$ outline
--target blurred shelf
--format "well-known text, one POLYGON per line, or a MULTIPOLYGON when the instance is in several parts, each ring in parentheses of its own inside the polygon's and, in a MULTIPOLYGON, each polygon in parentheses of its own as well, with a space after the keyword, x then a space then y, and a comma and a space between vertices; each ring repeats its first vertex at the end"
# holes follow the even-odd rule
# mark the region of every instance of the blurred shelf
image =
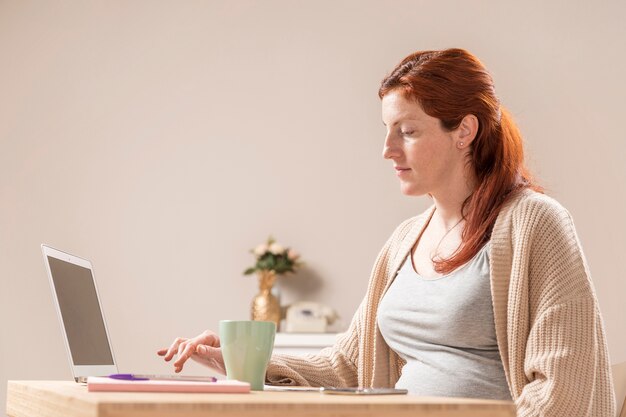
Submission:
POLYGON ((336 337, 338 333, 283 333, 279 332, 276 335, 274 346, 274 353, 298 355, 311 354, 317 353, 324 348, 333 345, 336 337))

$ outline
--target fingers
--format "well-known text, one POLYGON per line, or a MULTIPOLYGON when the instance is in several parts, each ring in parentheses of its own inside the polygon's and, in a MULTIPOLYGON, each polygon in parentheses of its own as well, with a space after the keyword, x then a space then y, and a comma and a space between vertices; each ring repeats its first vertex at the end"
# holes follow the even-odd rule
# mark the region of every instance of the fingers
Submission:
POLYGON ((201 344, 213 347, 220 347, 220 342, 219 337, 213 332, 208 330, 206 331, 205 331, 200 335, 196 338, 200 344, 201 344))
POLYGON ((169 349, 162 349, 157 352, 158 355, 163 356, 165 361, 170 361, 176 353, 178 353, 180 345, 188 340, 189 339, 183 338, 176 338, 172 344, 169 349))
POLYGON ((212 358, 215 356, 214 351, 219 349, 217 349, 211 348, 207 346, 203 345, 198 345, 196 348, 196 354, 201 358, 205 358, 207 359, 212 358))
POLYGON ((208 346, 200 344, 196 347, 195 354, 191 356, 191 359, 216 371, 222 374, 226 374, 221 348, 217 347, 208 346))
POLYGON ((195 353, 196 349, 196 343, 190 340, 180 343, 178 350, 178 359, 173 363, 176 373, 180 372, 183 368, 184 363, 195 353))
POLYGON ((157 355, 161 356, 165 356, 169 350, 169 348, 165 348, 161 349, 157 351, 157 355))
POLYGON ((197 345, 195 353, 191 358, 199 362, 203 362, 205 363, 209 362, 214 363, 212 362, 223 363, 223 358, 221 348, 217 348, 209 346, 203 345, 197 345))
POLYGON ((214 333, 208 330, 193 339, 181 338, 177 338, 168 349, 161 349, 157 351, 157 355, 164 357, 164 360, 169 362, 175 355, 179 356, 173 364, 176 373, 181 372, 186 361, 191 358, 200 362, 213 362, 217 361, 219 368, 223 367, 223 361, 221 353, 219 337, 214 333), (201 345, 203 347, 198 350, 201 345))

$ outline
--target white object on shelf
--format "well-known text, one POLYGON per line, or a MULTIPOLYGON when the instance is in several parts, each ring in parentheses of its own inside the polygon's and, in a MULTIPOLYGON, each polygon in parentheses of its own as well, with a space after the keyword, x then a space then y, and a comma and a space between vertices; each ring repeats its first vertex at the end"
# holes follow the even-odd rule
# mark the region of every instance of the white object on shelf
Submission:
POLYGON ((333 345, 337 334, 335 333, 277 333, 275 339, 273 353, 295 355, 314 354, 318 353, 322 349, 333 345))
POLYGON ((291 333, 325 333, 328 325, 333 323, 337 318, 337 314, 334 309, 320 303, 311 301, 299 301, 294 303, 287 308, 285 322, 286 326, 285 331, 291 333))

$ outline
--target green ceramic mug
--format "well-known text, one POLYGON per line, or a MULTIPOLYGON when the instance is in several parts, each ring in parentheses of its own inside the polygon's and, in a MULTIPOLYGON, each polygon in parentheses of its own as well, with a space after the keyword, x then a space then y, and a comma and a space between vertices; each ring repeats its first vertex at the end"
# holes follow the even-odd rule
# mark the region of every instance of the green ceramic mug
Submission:
POLYGON ((257 321, 245 321, 223 320, 219 324, 220 343, 228 379, 250 382, 252 390, 263 390, 267 366, 272 353, 276 329, 275 322, 257 321))

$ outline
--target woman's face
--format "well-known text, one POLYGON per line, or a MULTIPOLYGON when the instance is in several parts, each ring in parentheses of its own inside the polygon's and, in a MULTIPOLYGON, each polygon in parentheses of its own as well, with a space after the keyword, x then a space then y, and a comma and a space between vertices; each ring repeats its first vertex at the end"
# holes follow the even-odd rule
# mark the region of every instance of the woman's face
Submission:
POLYGON ((405 98, 401 92, 392 90, 382 98, 382 114, 383 124, 388 128, 384 144, 383 157, 392 160, 397 174, 400 180, 402 193, 406 195, 417 196, 429 193, 436 195, 446 191, 463 168, 463 159, 462 154, 457 147, 458 140, 456 131, 448 131, 442 128, 439 119, 427 115, 417 101, 405 98))

